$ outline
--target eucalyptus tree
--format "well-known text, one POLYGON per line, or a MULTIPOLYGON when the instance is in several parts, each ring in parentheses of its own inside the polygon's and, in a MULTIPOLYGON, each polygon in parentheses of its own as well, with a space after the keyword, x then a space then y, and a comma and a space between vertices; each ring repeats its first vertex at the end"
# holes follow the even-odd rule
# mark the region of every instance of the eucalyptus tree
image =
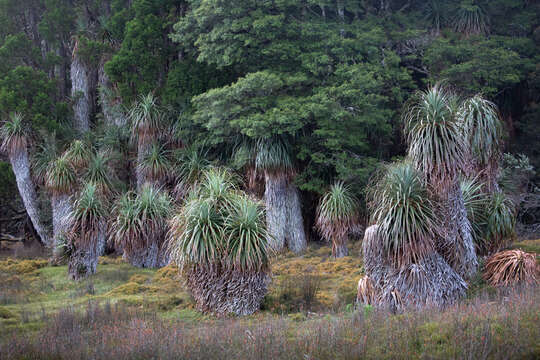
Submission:
POLYGON ((478 262, 473 240, 471 224, 468 218, 459 183, 459 176, 466 172, 470 158, 470 148, 467 136, 460 118, 460 103, 457 96, 441 85, 436 85, 424 91, 416 92, 404 113, 405 133, 408 144, 408 156, 411 160, 414 167, 422 174, 424 182, 437 197, 442 206, 440 217, 446 220, 435 244, 441 254, 459 274, 466 278, 472 276, 477 268, 478 262))
POLYGON ((258 310, 270 280, 270 259, 271 249, 268 243, 269 236, 265 222, 264 206, 236 189, 233 175, 222 169, 213 168, 205 171, 199 187, 192 192, 188 200, 175 217, 170 221, 169 246, 171 257, 179 266, 188 286, 196 301, 198 310, 219 314, 233 313, 239 315, 248 315, 258 310))
POLYGON ((264 172, 265 182, 265 195, 266 215, 268 230, 270 235, 269 242, 274 250, 279 251, 286 246, 295 253, 303 253, 307 245, 303 222, 299 192, 293 182, 295 171, 290 152, 290 147, 283 139, 277 138, 263 139, 258 140, 255 164, 257 170, 264 172))
POLYGON ((99 256, 103 253, 105 231, 109 214, 108 203, 107 199, 102 194, 98 185, 92 182, 88 182, 83 187, 74 204, 74 209, 67 217, 66 221, 69 225, 69 231, 67 234, 66 254, 69 258, 68 263, 68 274, 71 279, 78 280, 92 274, 96 273, 99 256))
POLYGON ((28 142, 29 136, 24 122, 23 115, 19 113, 11 113, 5 120, 0 129, 1 150, 6 152, 14 172, 18 189, 28 215, 36 232, 40 238, 41 242, 47 245, 52 245, 50 236, 41 218, 35 185, 31 175, 31 165, 28 153, 28 142))
POLYGON ((349 232, 359 223, 359 204, 357 199, 351 191, 349 187, 342 182, 337 182, 326 192, 320 200, 317 210, 317 216, 316 225, 318 230, 326 241, 332 242, 332 254, 337 258, 349 255, 346 242, 349 232))

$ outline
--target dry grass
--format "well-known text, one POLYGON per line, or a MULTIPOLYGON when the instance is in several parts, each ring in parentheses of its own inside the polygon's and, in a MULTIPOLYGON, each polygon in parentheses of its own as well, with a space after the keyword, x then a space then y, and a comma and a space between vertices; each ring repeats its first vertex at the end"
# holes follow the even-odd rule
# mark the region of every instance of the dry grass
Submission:
POLYGON ((486 263, 484 277, 487 282, 493 286, 511 286, 524 283, 531 284, 538 284, 540 268, 536 261, 536 255, 518 250, 509 250, 499 252, 490 257, 486 263))
POLYGON ((117 305, 88 303, 82 311, 66 308, 55 314, 43 314, 44 326, 38 331, 7 335, 0 340, 0 351, 3 359, 158 359, 395 359, 445 359, 449 358, 470 359, 484 358, 495 359, 531 359, 540 357, 540 348, 537 341, 540 336, 540 315, 537 304, 540 299, 538 287, 509 293, 502 293, 494 298, 480 297, 473 301, 449 308, 442 312, 437 309, 393 315, 367 308, 360 311, 333 316, 295 315, 278 317, 261 314, 242 319, 208 320, 196 324, 175 320, 162 320, 153 313, 117 305))

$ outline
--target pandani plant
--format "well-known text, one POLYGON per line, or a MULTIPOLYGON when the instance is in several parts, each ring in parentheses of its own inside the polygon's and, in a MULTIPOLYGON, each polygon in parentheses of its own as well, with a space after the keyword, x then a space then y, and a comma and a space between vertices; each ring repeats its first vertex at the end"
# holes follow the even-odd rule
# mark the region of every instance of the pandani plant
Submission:
POLYGON ((425 186, 421 174, 413 167, 410 161, 385 166, 368 190, 369 206, 372 215, 371 222, 375 224, 366 229, 363 245, 364 266, 366 275, 373 285, 375 295, 370 295, 377 305, 395 311, 403 307, 442 306, 451 303, 464 294, 467 286, 463 279, 445 260, 437 251, 434 240, 441 226, 441 222, 437 214, 438 205, 425 186))
POLYGON ((269 240, 272 247, 275 251, 281 251, 287 246, 292 251, 298 254, 305 251, 307 244, 303 223, 299 191, 293 183, 293 178, 295 172, 293 162, 290 155, 291 149, 287 142, 281 138, 271 138, 267 139, 261 138, 257 143, 255 164, 256 170, 265 174, 265 200, 267 223, 268 229, 271 236, 269 240))
POLYGON ((106 229, 109 212, 107 200, 101 193, 97 184, 90 182, 85 184, 75 202, 73 211, 69 214, 66 222, 70 224, 70 228, 66 235, 67 241, 66 248, 66 254, 69 258, 68 263, 68 274, 71 279, 78 280, 96 272, 97 268, 98 258, 102 254, 105 243, 104 237, 106 233, 106 229))
MULTIPOLYGON (((132 139, 137 141, 137 164, 142 164, 144 159, 151 149, 153 143, 158 140, 160 130, 163 128, 166 122, 166 112, 158 103, 157 98, 151 93, 141 96, 139 100, 132 106, 128 113, 128 118, 131 125, 132 135, 132 139)), ((141 188, 144 183, 148 181, 141 167, 136 166, 137 189, 141 188)))
POLYGON ((151 185, 145 184, 137 193, 130 191, 120 197, 113 210, 114 217, 110 226, 110 236, 118 248, 123 249, 124 257, 133 265, 137 267, 154 268, 166 265, 169 261, 165 246, 165 238, 168 228, 168 220, 171 214, 172 206, 170 197, 167 193, 151 185))
POLYGON ((460 109, 460 103, 458 97, 448 89, 438 84, 426 90, 417 92, 410 101, 403 115, 406 136, 408 144, 408 156, 411 160, 413 165, 422 175, 424 181, 430 192, 436 195, 437 199, 441 206, 438 216, 446 220, 435 244, 438 251, 457 272, 464 278, 469 278, 476 272, 478 263, 473 240, 471 225, 468 219, 459 183, 459 176, 465 172, 470 162, 470 150, 468 138, 461 120, 463 113, 460 109))
POLYGON ((488 283, 493 286, 511 286, 521 284, 533 284, 537 285, 540 279, 540 268, 537 263, 536 258, 536 254, 528 253, 518 250, 509 250, 496 253, 487 260, 483 276, 488 283))
POLYGON ((153 143, 145 154, 141 157, 140 161, 137 165, 137 172, 142 175, 147 182, 158 186, 162 186, 166 184, 168 180, 172 178, 174 170, 173 165, 170 159, 170 152, 163 146, 153 143))
POLYGON ((31 164, 28 152, 28 144, 29 132, 26 126, 22 113, 11 113, 0 126, 0 150, 7 154, 15 176, 18 190, 23 202, 25 209, 38 236, 40 241, 46 245, 52 245, 52 240, 42 219, 41 213, 38 204, 38 200, 34 182, 31 173, 31 164))
POLYGON ((195 299, 199 310, 220 315, 231 313, 241 315, 250 314, 258 310, 270 281, 270 259, 271 249, 268 243, 269 236, 265 222, 264 206, 238 190, 228 171, 213 168, 204 172, 200 187, 193 191, 185 204, 170 222, 169 241, 169 248, 171 259, 180 266, 182 275, 195 299))
POLYGON ((175 151, 173 156, 176 160, 178 158, 175 172, 177 176, 176 183, 172 192, 175 199, 178 203, 182 203, 198 183, 201 179, 203 172, 210 167, 210 162, 207 157, 208 152, 200 148, 192 147, 191 148, 179 149, 175 151))
POLYGON ((316 227, 324 239, 332 243, 332 255, 337 258, 343 257, 348 255, 347 241, 349 232, 359 223, 359 204, 357 199, 351 191, 349 187, 342 182, 336 182, 322 197, 317 208, 317 212, 316 227))
POLYGON ((51 195, 51 201, 53 222, 54 252, 55 258, 61 255, 59 252, 61 250, 60 246, 65 235, 68 230, 69 225, 66 221, 69 215, 72 211, 72 202, 71 197, 77 190, 78 180, 75 168, 71 164, 68 158, 64 154, 50 163, 47 169, 45 184, 51 195))
POLYGON ((475 35, 485 35, 489 33, 489 29, 490 21, 488 16, 481 6, 475 4, 475 0, 463 0, 459 6, 456 14, 454 18, 454 30, 463 34, 466 36, 475 35))

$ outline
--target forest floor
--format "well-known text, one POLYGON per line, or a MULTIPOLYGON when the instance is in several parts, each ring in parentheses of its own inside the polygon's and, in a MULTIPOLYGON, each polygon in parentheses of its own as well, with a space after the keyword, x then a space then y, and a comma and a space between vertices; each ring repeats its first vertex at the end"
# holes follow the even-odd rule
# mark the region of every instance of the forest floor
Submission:
MULTIPOLYGON (((12 354, 7 358, 64 358, 77 346, 80 358, 109 358, 110 352, 99 353, 88 341, 70 339, 62 343, 65 349, 52 340, 64 332, 91 335, 96 343, 103 334, 92 333, 106 328, 113 332, 107 339, 116 339, 110 346, 122 344, 127 347, 116 356, 146 358, 122 342, 118 334, 130 330, 140 337, 147 328, 149 338, 155 337, 154 342, 144 346, 165 346, 172 351, 155 356, 159 358, 183 357, 188 350, 190 358, 210 358, 200 347, 206 336, 222 328, 213 338, 221 348, 234 344, 236 351, 264 351, 259 358, 280 358, 280 348, 293 346, 300 358, 326 358, 333 354, 311 346, 338 346, 343 358, 356 358, 360 349, 367 358, 403 357, 397 344, 393 351, 384 347, 374 352, 366 350, 369 343, 377 344, 388 336, 406 337, 404 348, 411 357, 423 357, 427 351, 437 358, 481 355, 478 351, 488 351, 488 358, 507 358, 501 348, 511 338, 517 342, 515 355, 534 357, 540 355, 540 346, 535 339, 540 338, 540 290, 536 288, 503 293, 486 285, 479 275, 471 285, 467 299, 443 315, 438 310, 421 314, 382 315, 368 307, 354 312, 357 281, 363 274, 359 242, 349 244, 350 256, 340 259, 332 259, 329 246, 312 245, 304 256, 297 257, 290 253, 279 255, 272 263, 273 280, 259 313, 242 319, 234 318, 220 319, 196 312, 193 300, 180 281, 177 267, 171 266, 160 269, 138 269, 124 262, 121 258, 101 257, 97 274, 77 283, 67 278, 67 266, 51 266, 45 258, 0 257, 0 354, 12 354), (268 344, 245 343, 258 331, 265 334, 280 330, 286 331, 268 344), (181 343, 163 345, 161 336, 170 337, 173 330, 182 332, 181 343), (459 336, 479 337, 464 354, 459 336), (367 326, 375 332, 362 338, 355 329, 367 326), (508 312, 508 298, 521 307, 519 311, 508 312), (312 341, 304 337, 313 331, 319 345, 309 345, 312 341), (345 343, 321 337, 339 336, 349 339, 345 343), (129 330, 138 320, 144 323, 143 329, 129 330), (187 344, 183 331, 190 328, 187 344), (378 331, 382 332, 375 340, 370 338, 378 331), (393 330, 386 335, 389 326, 393 330), (449 321, 449 326, 440 327, 449 321)), ((540 254, 540 239, 517 242, 513 247, 540 254)), ((215 358, 251 358, 251 352, 229 352, 222 349, 215 358)))

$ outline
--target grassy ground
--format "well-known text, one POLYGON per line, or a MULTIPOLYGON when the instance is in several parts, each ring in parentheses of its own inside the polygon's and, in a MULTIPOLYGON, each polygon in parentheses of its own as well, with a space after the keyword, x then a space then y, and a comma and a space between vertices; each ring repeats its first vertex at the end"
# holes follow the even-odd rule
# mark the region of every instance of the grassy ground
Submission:
MULTIPOLYGON (((41 337, 50 336, 51 328, 62 327, 54 331, 68 331, 64 328, 67 317, 69 324, 80 324, 77 331, 87 333, 93 321, 98 321, 100 327, 103 321, 121 333, 135 321, 151 322, 152 336, 158 336, 156 331, 165 332, 171 327, 181 329, 187 328, 214 333, 216 327, 225 326, 231 336, 242 337, 242 332, 271 331, 277 326, 290 335, 280 340, 291 346, 289 342, 292 338, 296 350, 304 331, 318 332, 316 336, 336 336, 339 331, 351 341, 362 341, 350 332, 355 328, 353 308, 357 282, 363 271, 358 243, 350 243, 351 256, 336 260, 332 258, 329 247, 312 245, 304 256, 297 257, 290 253, 280 255, 272 263, 273 280, 260 313, 241 319, 218 319, 198 313, 194 308, 193 300, 183 286, 173 265, 158 270, 134 268, 119 258, 101 257, 97 274, 77 283, 67 279, 67 266, 50 266, 46 259, 0 259, 0 339, 12 339, 11 343, 26 339, 20 346, 38 346, 32 343, 41 337), (115 318, 117 323, 105 320, 87 320, 101 317, 115 318)), ((501 313, 503 298, 510 296, 486 287, 480 276, 472 284, 469 296, 460 306, 474 306, 482 296, 487 299, 478 306, 489 310, 487 315, 478 315, 476 310, 450 310, 449 317, 455 317, 455 323, 450 324, 439 314, 420 316, 408 331, 417 332, 433 347, 430 351, 456 352, 459 341, 448 327, 465 326, 463 336, 485 332, 499 337, 508 330, 525 333, 520 354, 540 354, 540 347, 528 349, 530 337, 540 336, 540 311, 538 307, 539 293, 537 288, 518 298, 527 308, 513 314, 501 313), (497 330, 505 321, 509 321, 511 329, 497 330), (467 328, 471 324, 480 321, 480 328, 467 328)), ((540 253, 540 240, 515 243, 514 247, 540 253)), ((399 325, 386 323, 388 315, 381 315, 374 325, 384 339, 387 326, 394 327, 399 325)), ((402 343, 414 354, 425 354, 426 348, 402 343)), ((404 327, 412 325, 400 317, 409 315, 390 316, 404 327)), ((340 344, 348 355, 354 353, 346 344, 340 344)), ((359 312, 364 316, 373 310, 367 308, 359 312)), ((409 341, 414 341, 414 334, 408 332, 402 336, 412 337, 409 341)), ((191 341, 202 341, 198 334, 191 341)), ((10 348, 17 359, 17 348, 10 348)), ((34 358, 46 357, 44 352, 34 358)), ((64 358, 60 353, 52 358, 64 358)), ((108 358, 93 353, 96 358, 108 358)))

